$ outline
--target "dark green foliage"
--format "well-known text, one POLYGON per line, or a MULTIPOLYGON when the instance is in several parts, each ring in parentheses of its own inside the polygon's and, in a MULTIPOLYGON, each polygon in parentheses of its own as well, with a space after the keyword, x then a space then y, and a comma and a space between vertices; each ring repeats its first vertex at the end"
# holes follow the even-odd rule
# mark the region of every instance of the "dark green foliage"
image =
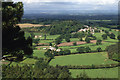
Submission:
POLYGON ((86 48, 84 47, 78 47, 77 50, 80 54, 81 53, 85 52, 86 48))
POLYGON ((108 53, 109 58, 111 59, 116 57, 116 60, 119 60, 120 62, 119 56, 120 58, 120 43, 116 43, 118 44, 111 45, 106 48, 106 49, 108 53), (117 57, 118 57, 119 58, 117 58, 117 57))
POLYGON ((78 44, 75 42, 74 41, 73 46, 76 46, 78 44))
POLYGON ((71 51, 67 49, 65 50, 64 51, 64 55, 68 55, 71 54, 71 51))
POLYGON ((58 47, 59 46, 55 45, 55 48, 58 49, 58 47))
POLYGON ((120 42, 120 35, 118 35, 117 38, 120 42))
POLYGON ((51 58, 54 58, 54 54, 56 52, 49 49, 45 52, 45 54, 44 55, 51 58))
POLYGON ((87 43, 90 43, 90 38, 86 37, 85 40, 87 43))
POLYGON ((94 39, 92 40, 96 40, 97 39, 96 36, 91 37, 94 39))
POLYGON ((102 43, 101 44, 102 40, 97 40, 96 45, 101 45, 102 43))
POLYGON ((41 60, 37 62, 36 63, 34 68, 32 65, 25 65, 21 66, 15 65, 17 66, 11 66, 8 67, 5 65, 2 66, 3 71, 2 69, 2 76, 3 80, 5 78, 27 78, 25 79, 29 78, 31 79, 40 78, 38 79, 43 78, 45 78, 43 79, 48 78, 56 78, 54 79, 61 78, 72 78, 70 74, 71 74, 67 68, 59 66, 60 67, 55 66, 57 67, 50 66, 47 64, 42 60, 41 60))
POLYGON ((49 46, 52 46, 52 43, 49 43, 49 46))
POLYGON ((98 52, 101 52, 102 50, 99 46, 97 49, 98 52))
POLYGON ((105 33, 108 34, 110 32, 106 30, 105 29, 105 33))
POLYGON ((93 37, 93 36, 90 32, 89 34, 88 32, 87 37, 93 37))
POLYGON ((102 37, 105 41, 107 38, 107 34, 103 34, 102 37))
POLYGON ((45 33, 44 38, 45 41, 47 37, 47 36, 45 33))
POLYGON ((55 44, 60 44, 61 43, 63 39, 62 36, 59 36, 59 37, 55 39, 55 44))
POLYGON ((34 33, 30 32, 31 37, 33 40, 35 36, 34 33))
POLYGON ((85 70, 82 74, 81 72, 79 76, 78 74, 77 77, 79 80, 89 80, 89 76, 85 73, 85 70))
POLYGON ((66 42, 70 42, 70 38, 69 37, 65 37, 66 42))
POLYGON ((82 37, 81 39, 80 37, 80 41, 83 41, 82 37))
POLYGON ((45 62, 43 58, 40 58, 39 61, 36 62, 34 67, 35 67, 36 70, 41 69, 42 69, 46 68, 48 64, 45 62))
MULTIPOLYGON (((74 32, 78 31, 81 27, 82 26, 78 21, 74 21, 70 20, 69 22, 69 20, 67 21, 63 20, 65 21, 61 21, 52 23, 51 28, 50 26, 48 30, 50 31, 48 31, 51 35, 58 34, 65 34, 74 32)), ((47 32, 47 31, 46 30, 46 32, 47 32)))
POLYGON ((34 42, 37 46, 40 40, 38 37, 37 39, 33 39, 33 44, 34 42))
POLYGON ((99 33, 100 31, 101 30, 95 29, 95 33, 99 33))
POLYGON ((108 36, 112 39, 115 39, 115 34, 112 33, 108 36))
POLYGON ((21 30, 19 26, 15 25, 19 23, 23 14, 23 6, 22 2, 15 3, 11 2, 3 2, 2 5, 2 55, 9 54, 13 55, 17 57, 17 59, 22 60, 21 58, 23 58, 23 55, 31 55, 33 51, 32 50, 30 47, 32 46, 32 42, 31 38, 29 38, 26 40, 24 36, 24 31, 21 30))
POLYGON ((91 51, 90 47, 86 47, 86 52, 91 52, 91 51))

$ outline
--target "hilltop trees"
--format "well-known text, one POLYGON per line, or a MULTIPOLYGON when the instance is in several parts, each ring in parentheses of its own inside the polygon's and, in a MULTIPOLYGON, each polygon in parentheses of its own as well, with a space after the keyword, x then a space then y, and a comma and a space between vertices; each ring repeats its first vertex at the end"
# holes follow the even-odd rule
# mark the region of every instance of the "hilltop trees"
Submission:
POLYGON ((17 24, 18 24, 18 21, 19 23, 23 14, 23 6, 22 2, 15 3, 11 2, 3 2, 2 5, 2 17, 3 15, 2 20, 2 55, 4 55, 8 54, 12 56, 14 56, 18 58, 20 60, 22 59, 24 55, 31 55, 33 51, 32 50, 31 45, 32 47, 32 40, 29 38, 26 40, 24 36, 24 33, 17 24))

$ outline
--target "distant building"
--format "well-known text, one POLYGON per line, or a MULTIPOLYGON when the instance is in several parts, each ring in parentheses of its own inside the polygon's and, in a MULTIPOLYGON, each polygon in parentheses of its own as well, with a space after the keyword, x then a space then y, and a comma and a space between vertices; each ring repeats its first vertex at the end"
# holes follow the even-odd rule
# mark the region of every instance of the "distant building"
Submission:
POLYGON ((40 35, 35 35, 35 38, 39 38, 43 36, 40 35))
POLYGON ((57 49, 51 46, 50 47, 49 49, 52 50, 56 51, 55 50, 57 49))
POLYGON ((59 52, 62 50, 60 49, 55 50, 58 52, 59 52))

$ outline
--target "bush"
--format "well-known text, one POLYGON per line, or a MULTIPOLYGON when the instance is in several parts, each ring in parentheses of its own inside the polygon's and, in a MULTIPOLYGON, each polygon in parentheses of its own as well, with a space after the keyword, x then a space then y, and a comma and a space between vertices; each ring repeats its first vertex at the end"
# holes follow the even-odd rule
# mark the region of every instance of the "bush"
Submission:
POLYGON ((71 53, 71 51, 67 49, 65 50, 64 51, 64 55, 72 54, 71 53))
POLYGON ((108 36, 112 39, 115 39, 115 34, 112 33, 108 36))
POLYGON ((85 52, 86 48, 84 47, 78 47, 77 50, 80 54, 81 53, 85 52))
POLYGON ((103 34, 102 37, 104 40, 107 39, 107 34, 103 34))
POLYGON ((78 43, 74 42, 73 45, 76 46, 77 44, 78 43))
POLYGON ((98 52, 101 52, 102 50, 99 46, 97 49, 98 52))
POLYGON ((102 43, 101 44, 102 40, 97 40, 96 45, 101 45, 102 43))
POLYGON ((87 52, 91 52, 91 49, 88 47, 87 46, 85 51, 87 52))
POLYGON ((88 43, 90 43, 90 38, 86 37, 85 41, 88 43))

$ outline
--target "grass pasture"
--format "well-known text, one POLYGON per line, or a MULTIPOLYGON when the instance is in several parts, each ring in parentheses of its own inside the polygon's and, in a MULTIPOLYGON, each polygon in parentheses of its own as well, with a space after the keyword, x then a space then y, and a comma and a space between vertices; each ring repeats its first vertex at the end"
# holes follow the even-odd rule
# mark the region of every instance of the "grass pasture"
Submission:
POLYGON ((28 58, 23 61, 19 63, 26 64, 36 64, 34 63, 38 60, 32 58, 28 58))
POLYGON ((91 64, 98 65, 107 64, 118 63, 115 61, 113 61, 107 58, 107 56, 104 56, 108 53, 104 52, 99 52, 95 53, 91 53, 79 54, 70 55, 62 56, 56 56, 55 59, 53 59, 51 60, 50 65, 54 65, 53 66, 57 65, 57 64, 62 66, 69 65, 93 65, 91 64))
POLYGON ((101 47, 103 51, 104 50, 105 50, 107 46, 114 44, 115 44, 116 40, 112 41, 114 42, 104 42, 100 45, 96 45, 96 43, 83 44, 75 46, 62 46, 58 48, 67 49, 71 50, 71 53, 76 53, 77 51, 75 50, 79 47, 90 47, 92 51, 94 51, 99 47, 101 47))
POLYGON ((47 50, 34 50, 33 55, 34 56, 38 57, 39 58, 44 58, 45 57, 44 54, 46 51, 47 50))
POLYGON ((118 78, 118 67, 114 67, 116 68, 112 68, 98 69, 83 69, 85 70, 81 69, 69 69, 71 73, 72 77, 76 78, 77 75, 79 75, 84 72, 91 78, 118 78))

